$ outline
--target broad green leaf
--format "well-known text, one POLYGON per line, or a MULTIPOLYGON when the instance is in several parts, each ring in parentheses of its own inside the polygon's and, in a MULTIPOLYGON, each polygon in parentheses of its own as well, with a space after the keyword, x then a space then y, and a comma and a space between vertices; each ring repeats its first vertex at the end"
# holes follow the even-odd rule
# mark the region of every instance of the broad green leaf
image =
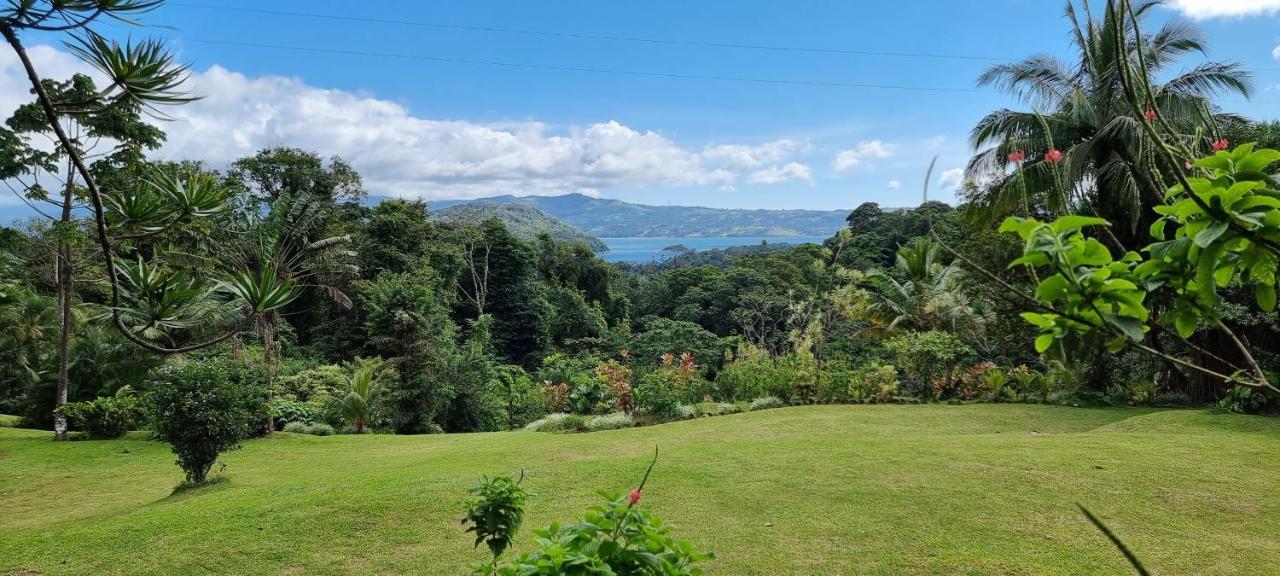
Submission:
POLYGON ((1051 225, 1054 232, 1059 233, 1078 230, 1085 227, 1101 225, 1104 226, 1110 225, 1108 221, 1101 218, 1076 215, 1066 215, 1055 220, 1051 225))
POLYGON ((1133 318, 1111 315, 1105 315, 1104 318, 1109 324, 1117 328, 1122 332, 1124 336, 1135 342, 1140 342, 1143 338, 1145 334, 1145 326, 1139 321, 1133 318))
POLYGON ((1149 228, 1149 232, 1152 238, 1159 240, 1165 240, 1165 228, 1169 221, 1165 218, 1160 218, 1153 223, 1149 228))
POLYGON ((1181 338, 1186 339, 1190 337, 1196 330, 1198 326, 1198 319, 1194 313, 1188 310, 1179 310, 1174 316, 1175 330, 1181 338))
POLYGON ((1262 172, 1266 167, 1280 159, 1280 151, 1269 149, 1263 149, 1255 151, 1244 158, 1238 161, 1236 167, 1238 171, 1245 172, 1262 172))
POLYGON ((1195 235, 1194 240, 1195 244, 1203 248, 1207 247, 1212 244, 1225 233, 1228 228, 1228 223, 1221 221, 1214 221, 1207 226, 1195 235))
POLYGON ((1034 345, 1037 353, 1043 353, 1053 345, 1054 337, 1052 334, 1042 334, 1036 338, 1034 345))
POLYGON ((1049 329, 1054 325, 1054 321, 1057 316, 1054 314, 1048 314, 1028 312, 1020 313, 1020 316, 1031 324, 1042 329, 1049 329))
POLYGON ((1277 298, 1277 292, 1274 284, 1266 284, 1260 283, 1255 285, 1255 297, 1260 308, 1265 312, 1269 313, 1275 310, 1277 298))

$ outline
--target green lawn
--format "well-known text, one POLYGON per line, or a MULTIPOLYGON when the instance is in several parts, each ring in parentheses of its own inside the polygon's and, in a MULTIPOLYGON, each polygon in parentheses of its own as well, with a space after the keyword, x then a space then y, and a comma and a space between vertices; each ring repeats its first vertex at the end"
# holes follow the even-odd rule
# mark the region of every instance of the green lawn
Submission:
POLYGON ((180 475, 166 446, 135 434, 124 440, 53 443, 45 432, 0 428, 0 574, 458 574, 481 556, 459 525, 465 492, 481 475, 524 470, 531 497, 521 544, 529 545, 528 527, 576 517, 600 489, 627 490, 641 475, 655 444, 662 454, 643 501, 679 527, 680 536, 716 553, 710 574, 1124 574, 1124 561, 1074 509, 1080 501, 1106 520, 1158 574, 1276 574, 1280 557, 1280 420, 1187 411, 1098 410, 1019 405, 790 407, 630 430, 574 435, 511 433, 435 436, 273 436, 226 455, 228 482, 171 496, 180 475))

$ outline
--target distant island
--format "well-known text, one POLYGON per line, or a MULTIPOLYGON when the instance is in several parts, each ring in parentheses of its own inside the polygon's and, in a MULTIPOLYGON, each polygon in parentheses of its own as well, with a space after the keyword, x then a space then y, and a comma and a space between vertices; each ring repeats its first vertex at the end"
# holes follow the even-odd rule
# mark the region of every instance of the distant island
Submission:
POLYGON ((529 206, 597 238, 679 238, 683 237, 820 236, 832 234, 844 226, 849 210, 794 210, 726 209, 686 206, 652 206, 611 199, 595 198, 576 193, 557 196, 499 196, 470 201, 431 201, 430 206, 442 211, 458 206, 481 204, 488 205, 495 204, 529 206))

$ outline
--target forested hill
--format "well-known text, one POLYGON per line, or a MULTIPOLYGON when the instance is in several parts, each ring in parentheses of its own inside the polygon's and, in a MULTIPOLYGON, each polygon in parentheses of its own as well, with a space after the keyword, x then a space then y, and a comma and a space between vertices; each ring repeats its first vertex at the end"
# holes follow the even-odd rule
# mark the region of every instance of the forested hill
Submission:
MULTIPOLYGON (((618 200, 594 198, 580 194, 569 194, 558 196, 501 196, 476 200, 469 203, 527 205, 537 209, 596 237, 688 237, 719 236, 817 236, 831 234, 843 227, 849 211, 721 209, 685 206, 655 206, 630 203, 618 200)), ((430 204, 437 209, 468 204, 460 201, 437 201, 430 204)))
POLYGON ((512 234, 523 239, 532 240, 540 233, 547 232, 554 238, 561 240, 586 242, 596 252, 608 251, 604 242, 561 220, 547 214, 529 205, 508 203, 473 202, 462 204, 455 204, 431 212, 431 218, 438 220, 460 219, 473 223, 479 222, 489 218, 496 218, 504 222, 512 234))

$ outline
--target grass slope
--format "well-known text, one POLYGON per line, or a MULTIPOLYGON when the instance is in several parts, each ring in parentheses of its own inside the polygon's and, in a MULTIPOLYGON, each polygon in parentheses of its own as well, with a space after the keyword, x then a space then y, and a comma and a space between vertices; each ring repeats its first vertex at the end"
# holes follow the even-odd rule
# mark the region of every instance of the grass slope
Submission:
POLYGON ((1274 574, 1280 548, 1273 529, 1280 521, 1280 421, 1180 411, 1098 410, 1016 405, 791 407, 790 408, 636 429, 577 435, 514 433, 406 437, 364 436, 313 437, 284 434, 253 442, 226 457, 228 482, 171 496, 180 475, 166 447, 135 434, 124 440, 52 443, 45 432, 0 429, 0 574, 458 574, 481 556, 458 525, 465 492, 481 475, 524 470, 531 497, 521 545, 530 544, 529 528, 576 517, 601 489, 624 490, 636 483, 655 444, 663 451, 644 501, 679 528, 678 535, 718 554, 709 574, 1124 574, 1124 560, 1080 516, 1073 503, 1083 502, 1112 526, 1157 574, 1274 574))

